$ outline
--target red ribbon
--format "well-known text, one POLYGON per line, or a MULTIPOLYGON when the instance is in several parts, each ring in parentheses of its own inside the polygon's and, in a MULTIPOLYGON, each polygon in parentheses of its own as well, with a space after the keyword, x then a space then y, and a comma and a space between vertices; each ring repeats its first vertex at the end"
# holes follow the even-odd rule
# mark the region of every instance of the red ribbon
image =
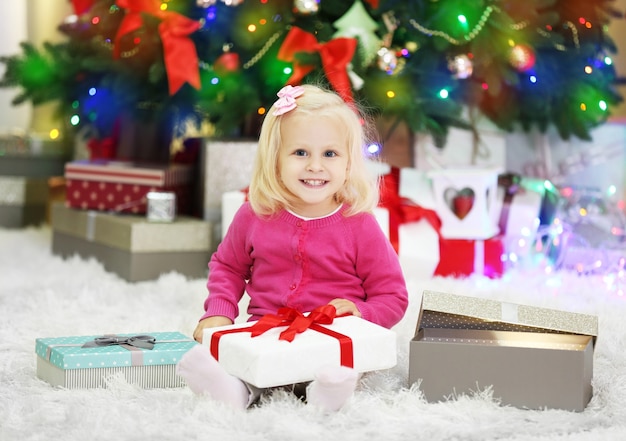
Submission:
POLYGON ((385 208, 389 211, 389 239, 396 252, 399 252, 399 226, 404 223, 415 222, 424 219, 434 228, 438 235, 440 235, 441 221, 437 214, 434 210, 424 208, 415 203, 411 200, 400 196, 399 191, 400 169, 397 167, 392 167, 389 173, 383 176, 381 184, 381 194, 379 206, 385 208))
POLYGON ((277 314, 267 314, 250 327, 219 330, 211 336, 210 349, 214 359, 219 360, 219 342, 222 336, 233 333, 244 332, 250 332, 252 337, 256 337, 271 329, 282 326, 289 326, 280 333, 279 340, 284 340, 290 342, 299 334, 309 329, 316 331, 337 339, 340 345, 340 365, 352 368, 354 364, 353 355, 353 344, 350 337, 321 326, 331 324, 336 316, 336 308, 331 305, 325 305, 314 310, 306 316, 294 309, 286 307, 278 310, 277 314))
POLYGON ((117 59, 120 55, 120 39, 125 35, 140 28, 143 24, 142 13, 146 13, 159 18, 161 22, 158 27, 163 46, 164 62, 168 78, 170 96, 174 95, 186 82, 197 89, 201 87, 197 52, 194 43, 188 36, 200 28, 200 23, 175 12, 160 10, 160 0, 117 0, 117 5, 127 10, 126 14, 119 27, 115 38, 114 55, 117 59))
POLYGON ((72 3, 74 11, 76 15, 81 15, 86 12, 90 10, 93 5, 94 1, 95 0, 72 0, 72 3))
POLYGON ((116 140, 112 137, 108 137, 101 139, 93 138, 89 140, 87 144, 89 151, 90 155, 89 156, 90 160, 107 159, 114 159, 116 150, 116 140))
POLYGON ((377 9, 379 4, 379 0, 365 0, 373 9, 377 9))
POLYGON ((276 57, 280 60, 293 63, 293 75, 287 80, 287 84, 299 84, 306 75, 315 69, 315 65, 301 64, 295 55, 299 52, 316 52, 320 55, 324 72, 329 82, 344 100, 349 103, 353 102, 350 80, 347 73, 347 67, 354 55, 358 41, 353 38, 338 38, 325 43, 319 43, 314 35, 294 26, 290 29, 276 57))

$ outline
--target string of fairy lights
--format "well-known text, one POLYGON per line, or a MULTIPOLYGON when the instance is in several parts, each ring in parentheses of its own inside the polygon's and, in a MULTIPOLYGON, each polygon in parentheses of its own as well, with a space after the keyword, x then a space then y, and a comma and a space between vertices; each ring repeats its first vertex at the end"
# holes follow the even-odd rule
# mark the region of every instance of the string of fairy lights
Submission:
MULTIPOLYGON (((470 52, 471 44, 488 29, 497 28, 505 23, 511 31, 522 31, 530 26, 529 20, 513 22, 500 7, 490 4, 472 14, 478 18, 470 21, 463 13, 452 13, 448 22, 452 25, 448 30, 426 25, 415 17, 396 17, 392 11, 382 15, 388 33, 378 37, 379 47, 374 53, 373 59, 368 53, 361 57, 371 63, 366 69, 377 68, 391 76, 400 74, 410 57, 418 57, 423 42, 409 40, 402 43, 405 47, 394 47, 394 33, 403 23, 420 34, 430 38, 440 38, 451 45, 467 49, 465 53, 441 54, 448 58, 448 69, 452 79, 461 80, 473 78, 482 82, 483 90, 487 91, 492 86, 477 76, 475 54, 470 52), (456 36, 452 24, 456 21, 465 32, 456 36)), ((533 70, 536 59, 533 48, 522 41, 517 42, 508 37, 509 53, 508 63, 519 73, 528 75, 519 77, 533 84, 542 81, 533 70)), ((579 50, 581 45, 578 26, 589 29, 595 25, 581 16, 576 24, 567 20, 559 25, 569 31, 569 41, 554 42, 550 37, 554 31, 550 26, 535 29, 537 34, 549 40, 557 51, 579 50)), ((233 68, 249 71, 266 59, 289 29, 287 24, 284 29, 272 33, 268 38, 264 38, 261 47, 233 68)), ((219 12, 218 2, 229 8, 242 7, 244 0, 196 0, 196 6, 206 9, 206 15, 200 19, 201 28, 209 29, 213 25, 219 12)), ((262 10, 269 0, 260 0, 257 14, 251 14, 247 21, 237 21, 236 25, 243 27, 236 32, 256 33, 260 27, 270 20, 262 10)), ((220 76, 215 70, 217 60, 198 59, 199 70, 210 74, 208 80, 203 82, 202 87, 211 88, 220 84, 220 76)), ((290 14, 310 16, 319 13, 319 2, 310 0, 294 0, 290 14)), ((139 33, 127 42, 118 55, 123 59, 130 59, 140 55, 144 41, 139 33)), ((584 112, 594 108, 606 113, 608 103, 600 97, 596 102, 580 102, 580 111, 584 112)), ((94 35, 94 43, 112 54, 116 44, 100 35, 94 35)), ((363 33, 370 32, 365 17, 350 18, 352 28, 361 26, 363 33)), ((349 74, 354 90, 358 90, 363 83, 363 78, 359 78, 354 71, 350 69, 349 74)), ((389 101, 401 95, 398 91, 393 89, 395 83, 391 82, 384 94, 389 101)), ((237 45, 234 41, 223 46, 223 52, 239 56, 237 45)), ((161 0, 160 11, 174 10, 174 3, 180 0, 161 0)), ((450 87, 446 86, 437 92, 438 97, 445 100, 451 97, 450 87)), ((591 61, 584 69, 584 73, 591 75, 600 65, 591 66, 591 61)), ((71 124, 78 126, 81 122, 78 112, 69 119, 71 124)), ((287 77, 293 72, 287 64, 279 75, 287 77)), ((109 14, 123 13, 114 3, 108 10, 109 14)), ((96 25, 105 17, 90 16, 91 24, 96 25)), ((611 57, 607 55, 600 60, 606 65, 612 64, 611 57)), ((77 16, 69 16, 66 21, 79 20, 77 16)), ((262 114, 267 109, 259 108, 258 113, 262 114)), ((98 14, 106 14, 106 9, 98 14)), ((372 20, 368 12, 366 18, 372 20)), ((355 4, 362 4, 357 0, 355 4)))

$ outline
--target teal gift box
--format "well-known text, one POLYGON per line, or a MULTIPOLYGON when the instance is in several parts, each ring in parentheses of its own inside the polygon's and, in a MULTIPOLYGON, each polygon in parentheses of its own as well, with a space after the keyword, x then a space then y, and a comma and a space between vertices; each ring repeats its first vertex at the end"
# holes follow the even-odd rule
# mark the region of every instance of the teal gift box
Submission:
POLYGON ((176 365, 185 353, 197 344, 194 340, 178 332, 157 332, 146 334, 116 334, 43 338, 36 338, 37 376, 52 385, 70 389, 87 388, 105 388, 111 376, 121 375, 130 383, 145 388, 168 388, 185 386, 183 379, 176 374, 176 365))

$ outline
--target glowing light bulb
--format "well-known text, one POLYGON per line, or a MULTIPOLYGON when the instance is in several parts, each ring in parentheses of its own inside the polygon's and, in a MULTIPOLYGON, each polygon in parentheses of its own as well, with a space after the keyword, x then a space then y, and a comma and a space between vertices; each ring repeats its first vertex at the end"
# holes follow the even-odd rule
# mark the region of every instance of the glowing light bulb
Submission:
POLYGON ((381 149, 379 144, 373 143, 369 145, 368 144, 367 150, 369 154, 375 155, 379 153, 381 149))
POLYGON ((52 129, 51 131, 50 129, 49 135, 50 139, 57 139, 60 135, 60 131, 57 129, 52 129))
POLYGON ((606 111, 608 107, 606 101, 602 100, 600 100, 598 104, 601 110, 606 111))
POLYGON ((92 88, 94 87, 90 88, 88 92, 90 96, 95 96, 97 92, 96 88, 92 88))
POLYGON ((70 119, 70 123, 75 126, 79 124, 80 122, 80 117, 77 115, 73 115, 70 119))
POLYGON ((444 89, 441 89, 439 93, 439 96, 443 99, 447 99, 449 97, 449 93, 448 90, 444 89))
POLYGON ((386 94, 388 98, 395 98, 395 92, 390 90, 386 92, 386 94))

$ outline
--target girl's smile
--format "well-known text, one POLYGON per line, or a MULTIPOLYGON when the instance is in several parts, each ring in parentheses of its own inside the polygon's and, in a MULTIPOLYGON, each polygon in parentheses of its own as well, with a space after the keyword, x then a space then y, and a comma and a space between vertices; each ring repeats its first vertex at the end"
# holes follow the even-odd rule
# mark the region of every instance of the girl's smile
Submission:
POLYGON ((303 217, 320 217, 332 212, 339 206, 334 196, 344 185, 347 177, 348 159, 349 154, 344 133, 340 124, 328 117, 312 118, 294 114, 285 116, 281 129, 282 142, 279 154, 278 168, 281 180, 291 195, 290 209, 303 217))

